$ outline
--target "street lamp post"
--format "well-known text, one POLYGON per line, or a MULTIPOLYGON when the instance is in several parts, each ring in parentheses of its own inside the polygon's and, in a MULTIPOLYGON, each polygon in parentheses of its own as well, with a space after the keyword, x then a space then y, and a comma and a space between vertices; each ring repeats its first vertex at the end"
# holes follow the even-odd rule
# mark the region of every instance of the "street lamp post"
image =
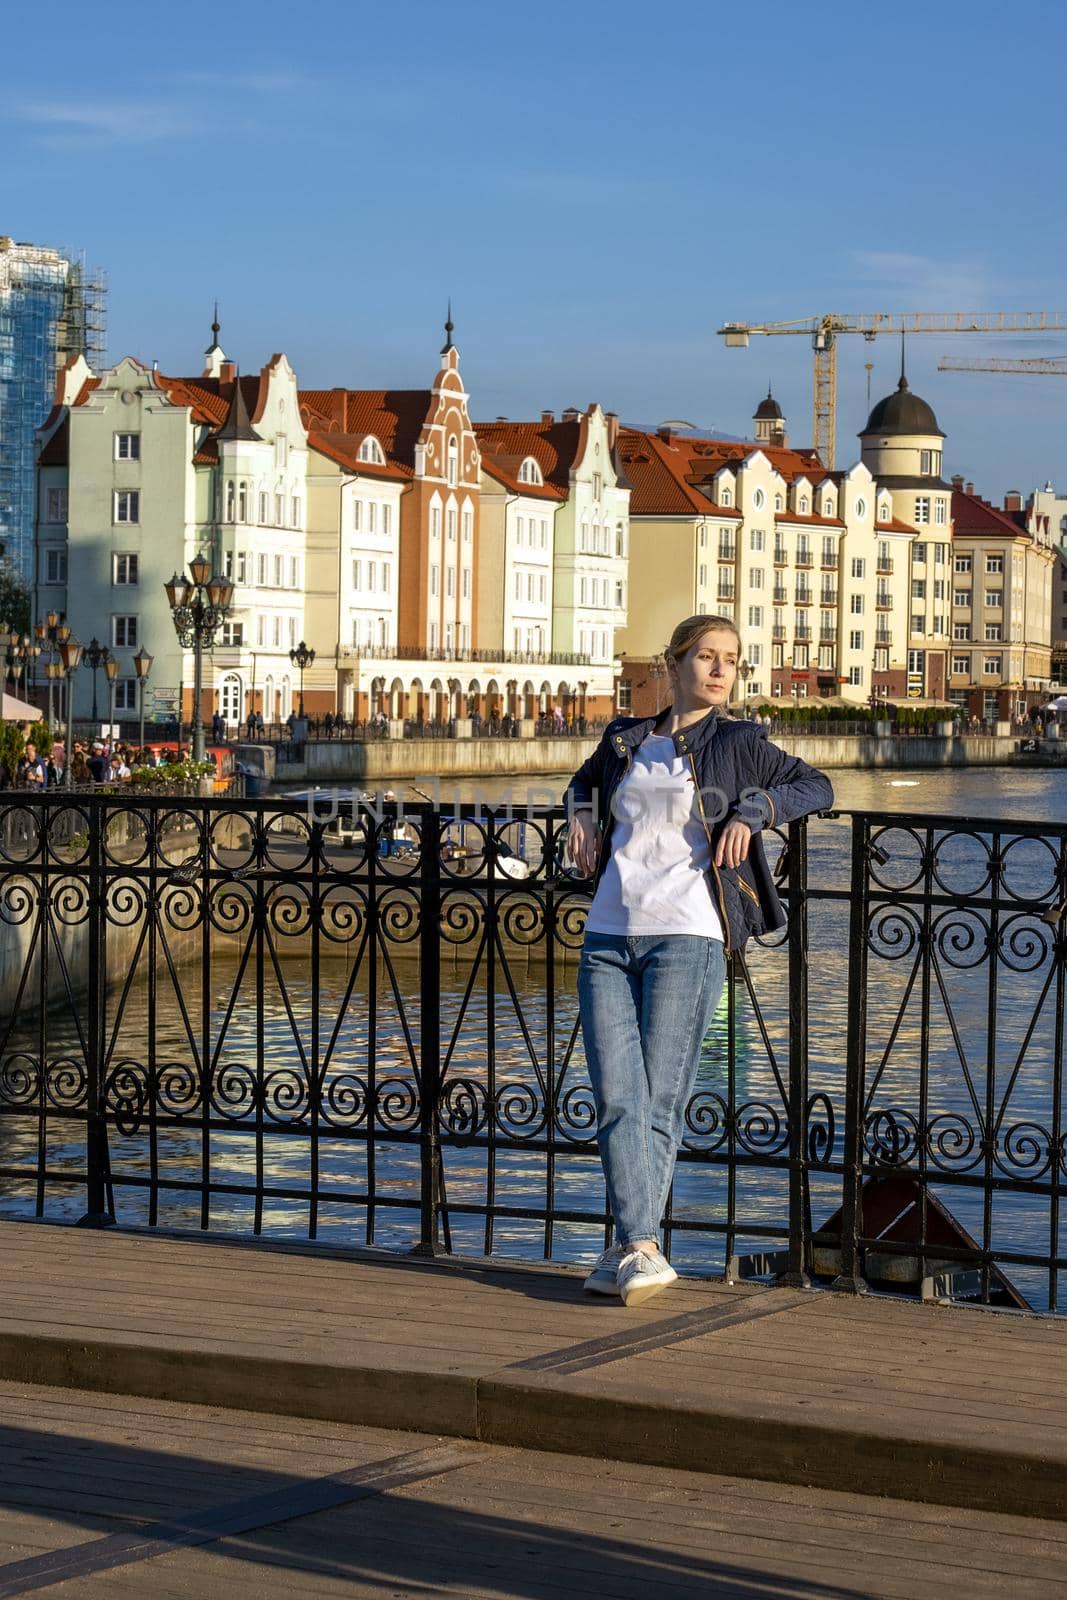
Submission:
POLYGON ((315 650, 307 646, 302 639, 300 644, 289 652, 290 662, 300 670, 300 709, 299 713, 301 720, 305 718, 304 699, 304 673, 306 668, 313 664, 315 657, 315 650))
POLYGON ((742 703, 743 707, 747 707, 747 682, 752 670, 750 663, 746 659, 742 659, 739 663, 738 668, 738 675, 741 679, 742 685, 742 703))
POLYGON ((62 667, 56 661, 57 645, 70 636, 70 627, 65 622, 64 614, 50 608, 45 619, 36 623, 35 630, 38 643, 42 648, 47 647, 47 660, 45 671, 48 682, 48 719, 50 727, 55 723, 55 682, 62 679, 62 667))
POLYGON ((99 669, 110 657, 110 652, 107 646, 101 644, 94 636, 90 641, 89 645, 83 648, 83 661, 92 669, 92 711, 91 716, 94 727, 98 721, 97 681, 97 673, 99 669))
POLYGON ((177 636, 183 649, 192 649, 194 654, 193 717, 193 760, 204 761, 204 742, 201 704, 202 690, 202 660, 204 648, 212 645, 215 633, 228 613, 232 602, 234 586, 228 579, 212 573, 209 558, 199 553, 190 564, 190 578, 176 572, 164 586, 170 606, 177 636))
POLYGON ((73 786, 73 707, 74 701, 72 680, 80 664, 83 652, 83 646, 68 631, 68 637, 59 643, 58 649, 62 668, 66 681, 66 709, 67 713, 66 756, 64 779, 64 786, 69 789, 73 786))
POLYGON ((139 751, 144 749, 144 724, 145 720, 144 705, 145 688, 153 662, 153 658, 142 646, 134 656, 133 661, 139 687, 139 751))
POLYGON ((667 672, 667 667, 661 654, 650 661, 648 671, 655 684, 656 700, 656 715, 658 719, 661 708, 661 683, 667 672))
MULTIPOLYGON (((109 730, 113 730, 115 722, 116 698, 116 686, 119 667, 119 661, 114 657, 109 655, 103 664, 105 673, 109 684, 109 730)), ((113 741, 113 732, 109 732, 109 740, 113 741)))

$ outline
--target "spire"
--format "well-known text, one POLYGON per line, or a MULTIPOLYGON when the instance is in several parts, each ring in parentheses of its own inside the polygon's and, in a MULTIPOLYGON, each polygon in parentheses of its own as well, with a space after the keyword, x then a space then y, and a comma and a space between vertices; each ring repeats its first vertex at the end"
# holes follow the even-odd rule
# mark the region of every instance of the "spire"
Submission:
POLYGON ((252 426, 239 374, 234 377, 233 390, 227 415, 224 421, 213 437, 217 440, 236 441, 259 441, 261 437, 252 426))
POLYGON ((454 325, 452 319, 452 311, 451 300, 449 296, 448 305, 447 316, 445 324, 445 333, 446 337, 444 346, 442 347, 441 354, 447 354, 454 346, 452 335, 454 330, 454 325))
POLYGON ((898 385, 898 391, 905 391, 909 388, 905 371, 905 334, 903 330, 901 332, 901 368, 900 377, 898 385))
POLYGON ((227 358, 219 342, 220 325, 218 318, 218 301, 214 305, 214 319, 211 326, 212 332, 212 342, 205 352, 205 367, 202 375, 209 377, 218 377, 222 364, 227 358))

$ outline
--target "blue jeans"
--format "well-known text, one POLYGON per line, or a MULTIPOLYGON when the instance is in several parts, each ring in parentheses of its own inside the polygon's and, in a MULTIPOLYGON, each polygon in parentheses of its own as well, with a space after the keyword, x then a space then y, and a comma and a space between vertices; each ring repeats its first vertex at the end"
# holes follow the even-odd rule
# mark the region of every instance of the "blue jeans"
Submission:
POLYGON ((597 1113, 597 1138, 618 1238, 623 1244, 659 1238, 688 1103, 693 1089, 703 1039, 719 1001, 725 977, 724 947, 718 940, 692 935, 628 937, 587 932, 579 964, 578 995, 586 1057, 597 1113))

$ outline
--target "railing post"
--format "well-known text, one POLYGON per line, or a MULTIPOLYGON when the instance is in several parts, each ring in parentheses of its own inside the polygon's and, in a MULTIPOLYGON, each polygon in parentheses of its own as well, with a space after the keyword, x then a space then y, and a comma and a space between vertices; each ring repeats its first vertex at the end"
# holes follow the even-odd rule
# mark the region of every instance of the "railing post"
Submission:
POLYGON ((789 1183, 789 1235, 787 1268, 779 1280, 785 1284, 805 1288, 812 1286, 808 1273, 810 1242, 810 1216, 807 1162, 808 1070, 808 937, 807 914, 807 823, 803 820, 789 824, 788 840, 789 1077, 788 1081, 789 1183))
POLYGON ((868 1285, 860 1270, 859 1241, 863 1227, 862 1204, 863 1128, 865 1085, 868 886, 869 821, 866 815, 853 815, 852 822, 846 1068, 844 1118, 841 1247, 841 1269, 832 1287, 852 1293, 865 1293, 868 1285))
POLYGON ((421 809, 420 1025, 420 1240, 411 1253, 428 1257, 444 1253, 440 1238, 441 1157, 439 1123, 441 1076, 440 1043, 440 948, 441 858, 440 814, 429 804, 421 809))
POLYGON ((88 828, 88 986, 87 990, 86 1131, 87 1210, 76 1225, 88 1228, 104 1228, 115 1223, 113 1195, 109 1204, 110 1176, 109 1151, 105 1113, 104 1075, 106 1046, 106 870, 105 866, 106 802, 101 798, 86 805, 88 828))

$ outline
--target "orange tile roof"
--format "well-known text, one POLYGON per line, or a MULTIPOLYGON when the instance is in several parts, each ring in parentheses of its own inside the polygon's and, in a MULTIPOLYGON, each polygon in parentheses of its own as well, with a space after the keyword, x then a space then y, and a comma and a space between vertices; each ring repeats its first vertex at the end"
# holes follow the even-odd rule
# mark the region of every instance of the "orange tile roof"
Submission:
MULTIPOLYGON (((579 421, 527 422, 494 421, 473 423, 481 454, 494 458, 499 470, 507 471, 507 462, 514 463, 516 469, 527 456, 535 459, 540 467, 545 484, 562 491, 561 499, 569 492, 569 474, 577 452, 581 426, 579 421)), ((534 486, 520 485, 523 492, 534 486)))
POLYGON ((386 456, 396 465, 413 469, 415 445, 434 403, 433 393, 428 390, 393 390, 377 391, 334 388, 330 390, 299 390, 299 399, 306 426, 323 435, 339 434, 359 442, 369 434, 377 438, 386 456))
POLYGON ((536 484, 523 481, 518 475, 526 456, 498 455, 481 446, 481 457, 482 465, 487 474, 514 494, 559 502, 567 499, 567 492, 557 485, 548 483, 536 484))
POLYGON ((655 432, 624 428, 619 433, 619 449, 622 465, 633 486, 630 515, 684 515, 693 513, 740 518, 737 508, 720 506, 713 498, 713 479, 723 466, 736 468, 758 450, 787 482, 825 471, 813 450, 797 451, 786 448, 655 432))
POLYGON ((1025 526, 1014 520, 1013 514, 999 509, 978 495, 954 489, 952 496, 952 514, 955 535, 1031 537, 1025 526))
POLYGON ((833 527, 845 527, 844 519, 833 517, 824 517, 813 514, 805 514, 787 510, 775 513, 775 522, 793 523, 805 525, 819 525, 833 527))

